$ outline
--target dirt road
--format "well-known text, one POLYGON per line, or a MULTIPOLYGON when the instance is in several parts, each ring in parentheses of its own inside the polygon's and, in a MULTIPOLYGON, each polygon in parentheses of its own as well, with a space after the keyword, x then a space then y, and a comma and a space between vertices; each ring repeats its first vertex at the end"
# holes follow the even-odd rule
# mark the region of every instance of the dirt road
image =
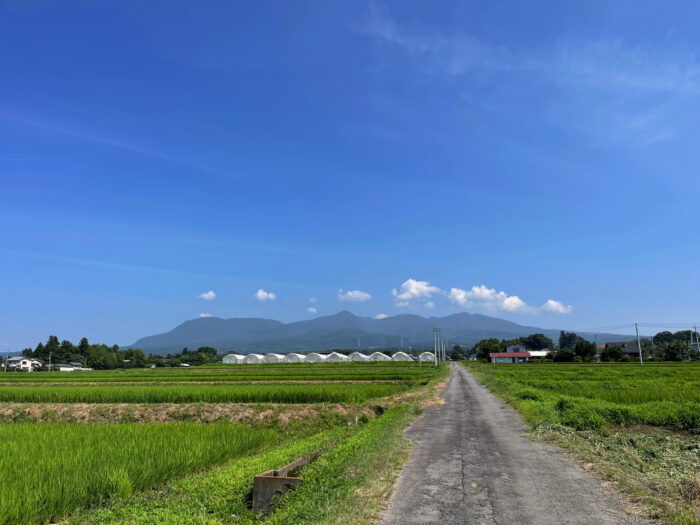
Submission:
POLYGON ((452 364, 450 379, 442 395, 446 403, 439 409, 431 407, 405 433, 415 445, 411 457, 403 470, 382 523, 387 525, 428 524, 470 524, 537 525, 554 524, 600 525, 640 524, 648 522, 625 514, 623 504, 615 494, 602 486, 599 478, 585 471, 555 447, 532 441, 523 434, 525 426, 516 412, 493 395, 460 366, 452 364))

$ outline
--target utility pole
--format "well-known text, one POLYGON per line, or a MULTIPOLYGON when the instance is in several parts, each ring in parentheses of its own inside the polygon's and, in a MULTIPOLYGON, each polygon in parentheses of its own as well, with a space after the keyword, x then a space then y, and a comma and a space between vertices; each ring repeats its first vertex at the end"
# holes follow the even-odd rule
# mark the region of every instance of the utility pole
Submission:
POLYGON ((434 362, 436 368, 437 366, 437 333, 435 328, 433 329, 434 341, 434 362))
POLYGON ((637 339, 639 354, 640 364, 642 364, 643 366, 642 349, 639 334, 638 328, 638 324, 636 323, 635 322, 635 327, 637 339))
POLYGON ((4 365, 4 371, 6 374, 7 370, 7 362, 9 358, 9 353, 6 353, 6 359, 4 365))
POLYGON ((50 373, 51 369, 52 353, 51 351, 49 354, 49 359, 48 370, 50 373))

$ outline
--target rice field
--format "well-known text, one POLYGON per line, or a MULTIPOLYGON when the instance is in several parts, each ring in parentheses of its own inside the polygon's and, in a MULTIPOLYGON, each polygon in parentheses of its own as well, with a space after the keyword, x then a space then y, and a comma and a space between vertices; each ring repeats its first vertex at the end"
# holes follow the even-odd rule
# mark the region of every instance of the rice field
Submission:
POLYGON ((397 394, 414 387, 412 383, 392 383, 335 384, 331 383, 321 384, 278 383, 270 384, 203 385, 199 384, 153 385, 79 385, 53 384, 0 386, 0 402, 41 403, 287 403, 291 404, 310 403, 361 403, 368 400, 397 394))
POLYGON ((627 426, 634 425, 647 425, 700 432, 700 363, 649 363, 642 366, 635 364, 546 364, 502 365, 469 363, 467 368, 494 392, 505 398, 520 410, 530 423, 555 422, 580 430, 599 428, 608 424, 627 426))
POLYGON ((126 499, 134 492, 161 484, 168 480, 256 450, 273 442, 279 436, 271 429, 254 429, 243 425, 178 423, 174 424, 123 424, 85 425, 49 423, 45 424, 0 424, 0 523, 16 525, 53 522, 77 508, 98 505, 109 499, 126 499))
MULTIPOLYGON (((58 403, 80 409, 80 404, 90 404, 106 413, 123 404, 153 405, 156 414, 150 423, 137 423, 131 418, 115 417, 99 423, 79 423, 80 417, 52 417, 41 422, 0 423, 0 524, 43 524, 110 507, 149 494, 143 491, 209 469, 237 458, 255 458, 260 451, 288 445, 322 432, 330 432, 335 443, 344 442, 371 421, 363 411, 371 401, 370 415, 383 413, 374 409, 383 399, 432 384, 447 371, 416 363, 359 363, 226 366, 71 372, 0 373, 0 408, 9 413, 11 403, 21 403, 16 421, 21 421, 24 410, 51 414, 58 403), (246 416, 247 425, 218 422, 162 423, 162 405, 196 405, 196 414, 234 403, 247 405, 238 407, 246 416), (315 404, 314 408, 298 407, 304 420, 284 423, 271 414, 270 404, 280 405, 276 411, 295 413, 294 405, 315 404)), ((246 508, 245 495, 240 495, 234 506, 246 508)), ((244 483, 253 482, 248 472, 244 483)), ((248 520, 256 520, 248 511, 248 520)))
POLYGON ((231 382, 270 381, 360 381, 365 380, 388 381, 422 381, 434 377, 439 371, 430 364, 395 362, 379 363, 340 363, 292 364, 228 365, 182 368, 131 369, 81 372, 0 373, 0 383, 75 382, 98 382, 103 383, 118 382, 231 382))

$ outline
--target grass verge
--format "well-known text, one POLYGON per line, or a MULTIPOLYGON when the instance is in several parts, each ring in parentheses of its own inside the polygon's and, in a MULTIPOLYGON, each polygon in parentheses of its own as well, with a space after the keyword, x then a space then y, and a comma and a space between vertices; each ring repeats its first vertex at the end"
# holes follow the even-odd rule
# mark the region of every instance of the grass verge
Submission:
POLYGON ((227 465, 177 480, 160 489, 139 494, 123 501, 114 502, 105 507, 82 512, 72 517, 68 523, 85 525, 102 524, 204 524, 208 525, 265 523, 284 524, 298 523, 325 524, 347 523, 362 524, 374 522, 391 491, 398 469, 408 455, 409 446, 401 433, 416 413, 408 407, 391 409, 380 417, 364 425, 332 429, 307 438, 284 444, 263 453, 233 461, 227 465), (277 511, 269 517, 253 515, 248 508, 253 476, 263 471, 281 466, 332 443, 338 443, 302 471, 303 485, 283 498, 277 511))

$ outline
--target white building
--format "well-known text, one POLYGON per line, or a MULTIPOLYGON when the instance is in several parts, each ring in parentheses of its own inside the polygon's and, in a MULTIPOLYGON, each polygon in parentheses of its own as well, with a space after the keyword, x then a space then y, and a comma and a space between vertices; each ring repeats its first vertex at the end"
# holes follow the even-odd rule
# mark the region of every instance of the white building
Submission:
POLYGON ((345 362, 349 361, 349 360, 348 356, 335 352, 331 352, 326 358, 326 362, 345 362))
POLYGON ((357 362, 366 362, 370 360, 369 356, 366 355, 359 352, 352 352, 349 357, 350 361, 357 362))
POLYGON ((305 361, 305 356, 297 353, 290 353, 285 356, 284 362, 287 363, 300 363, 305 361))
POLYGON ((263 363, 264 361, 264 356, 263 356, 259 354, 247 354, 245 358, 245 363, 248 364, 256 364, 263 363))
POLYGON ((262 360, 266 363, 280 363, 284 362, 285 358, 285 356, 281 354, 271 353, 270 354, 266 354, 262 360))
POLYGON ((375 352, 369 356, 370 361, 391 361, 391 357, 388 356, 381 352, 375 352))
POLYGON ((234 354, 227 354, 227 355, 223 357, 222 362, 224 364, 244 364, 246 360, 246 356, 242 355, 234 354))
POLYGON ((413 360, 409 355, 403 352, 398 352, 394 354, 393 354, 391 358, 392 362, 393 361, 412 362, 413 360))
POLYGON ((16 356, 12 357, 9 357, 6 362, 8 370, 16 370, 30 372, 35 371, 39 369, 43 366, 43 363, 37 359, 20 356, 16 356))
POLYGON ((310 352, 312 353, 307 354, 305 359, 304 362, 311 363, 319 363, 323 362, 327 359, 327 355, 320 354, 315 352, 310 352))
POLYGON ((529 350, 528 352, 532 358, 545 358, 549 355, 550 351, 548 350, 529 350))
POLYGON ((419 355, 418 360, 421 362, 433 362, 435 361, 435 357, 433 353, 429 352, 424 352, 419 355))

